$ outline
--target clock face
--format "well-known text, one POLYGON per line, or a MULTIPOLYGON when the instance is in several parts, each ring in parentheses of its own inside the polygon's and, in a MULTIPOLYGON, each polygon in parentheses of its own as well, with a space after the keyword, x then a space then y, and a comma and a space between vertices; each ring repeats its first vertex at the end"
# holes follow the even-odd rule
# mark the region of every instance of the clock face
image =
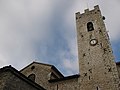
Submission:
POLYGON ((96 39, 92 39, 91 41, 90 39, 90 45, 92 46, 96 45, 98 41, 96 39))

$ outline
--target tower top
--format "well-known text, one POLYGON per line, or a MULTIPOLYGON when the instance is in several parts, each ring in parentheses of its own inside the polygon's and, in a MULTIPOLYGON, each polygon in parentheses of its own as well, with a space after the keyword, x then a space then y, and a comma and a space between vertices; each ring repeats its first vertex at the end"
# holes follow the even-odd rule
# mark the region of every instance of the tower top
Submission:
POLYGON ((95 13, 100 12, 99 5, 94 6, 94 9, 91 10, 87 9, 84 10, 84 13, 77 12, 76 14, 76 18, 80 18, 81 16, 87 14, 87 15, 91 13, 92 15, 93 11, 95 13))

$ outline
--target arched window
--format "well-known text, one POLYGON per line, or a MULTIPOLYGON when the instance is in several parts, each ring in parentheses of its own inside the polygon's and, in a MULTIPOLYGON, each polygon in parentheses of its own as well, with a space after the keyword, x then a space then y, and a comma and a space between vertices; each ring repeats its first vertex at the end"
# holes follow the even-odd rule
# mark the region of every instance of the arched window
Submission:
POLYGON ((93 23, 92 22, 88 22, 87 25, 88 32, 89 31, 93 31, 94 30, 93 23))
POLYGON ((30 74, 28 77, 30 80, 35 81, 35 74, 30 74))

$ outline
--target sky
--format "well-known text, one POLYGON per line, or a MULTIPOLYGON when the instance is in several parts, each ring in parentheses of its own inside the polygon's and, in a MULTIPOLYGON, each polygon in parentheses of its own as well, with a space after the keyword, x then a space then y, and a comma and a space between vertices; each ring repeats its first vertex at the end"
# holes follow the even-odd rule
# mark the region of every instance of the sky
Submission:
POLYGON ((88 7, 91 11, 95 5, 99 5, 103 16, 107 17, 106 18, 105 22, 108 33, 110 37, 110 41, 112 45, 113 50, 116 62, 120 61, 120 29, 119 31, 120 26, 120 22, 119 18, 120 14, 120 1, 118 0, 0 0, 0 67, 6 66, 7 65, 11 65, 17 69, 19 70, 26 66, 34 61, 44 63, 51 64, 55 66, 65 75, 70 75, 79 73, 78 67, 78 60, 76 32, 75 13, 79 12, 83 13, 85 8, 86 10, 88 7))

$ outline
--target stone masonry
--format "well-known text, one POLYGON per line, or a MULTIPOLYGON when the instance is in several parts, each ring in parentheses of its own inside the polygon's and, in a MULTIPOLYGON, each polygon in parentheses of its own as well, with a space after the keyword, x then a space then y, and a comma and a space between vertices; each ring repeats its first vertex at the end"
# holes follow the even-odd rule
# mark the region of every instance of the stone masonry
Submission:
POLYGON ((11 66, 7 66, 0 69, 0 90, 46 90, 39 85, 33 82, 26 77, 18 71, 12 67, 11 66))
POLYGON ((80 90, 119 90, 118 85, 119 87, 119 79, 117 70, 113 55, 113 53, 110 44, 108 35, 104 24, 103 19, 105 19, 101 14, 100 10, 98 6, 96 6, 95 5, 94 10, 89 11, 89 9, 87 9, 86 8, 85 13, 82 14, 78 13, 80 12, 76 13, 76 22, 77 30, 78 48, 78 52, 80 71, 80 75, 79 82, 78 82, 80 90))

